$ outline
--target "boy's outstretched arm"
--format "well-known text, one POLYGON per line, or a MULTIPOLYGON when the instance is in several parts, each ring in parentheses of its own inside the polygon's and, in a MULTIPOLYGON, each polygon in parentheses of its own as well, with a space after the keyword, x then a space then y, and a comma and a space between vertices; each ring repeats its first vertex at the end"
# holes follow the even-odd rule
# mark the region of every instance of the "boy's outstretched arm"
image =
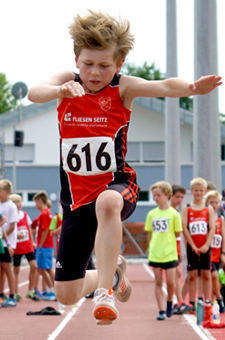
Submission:
POLYGON ((74 73, 69 71, 65 71, 56 74, 48 80, 41 83, 30 88, 28 92, 28 99, 33 102, 38 103, 45 103, 55 99, 61 99, 65 97, 72 98, 79 96, 83 96, 85 93, 83 87, 79 83, 74 81, 74 73))
POLYGON ((154 81, 154 80, 149 81, 141 78, 128 76, 124 77, 124 94, 131 98, 140 97, 183 97, 197 95, 203 95, 209 93, 217 87, 222 84, 220 76, 211 75, 209 76, 203 76, 193 83, 190 83, 184 80, 177 78, 170 78, 163 80, 154 81))

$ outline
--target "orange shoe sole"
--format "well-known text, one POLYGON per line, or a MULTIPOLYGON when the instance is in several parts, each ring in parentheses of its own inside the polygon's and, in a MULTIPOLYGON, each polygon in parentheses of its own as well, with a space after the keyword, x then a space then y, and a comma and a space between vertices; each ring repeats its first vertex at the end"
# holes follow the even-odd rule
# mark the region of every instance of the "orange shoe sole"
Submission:
POLYGON ((117 313, 112 309, 106 306, 98 306, 94 311, 94 316, 96 319, 97 326, 98 325, 107 325, 112 324, 113 321, 117 319, 117 313))

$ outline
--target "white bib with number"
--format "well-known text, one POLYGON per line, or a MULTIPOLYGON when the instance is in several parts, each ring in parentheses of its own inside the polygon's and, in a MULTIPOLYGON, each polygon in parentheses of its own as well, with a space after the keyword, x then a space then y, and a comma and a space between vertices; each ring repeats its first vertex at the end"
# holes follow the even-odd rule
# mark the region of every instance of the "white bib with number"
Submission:
POLYGON ((71 138, 62 140, 62 151, 63 167, 65 171, 76 174, 82 176, 89 176, 102 174, 116 171, 116 163, 114 141, 109 137, 90 137, 86 138, 71 138))
POLYGON ((220 249, 222 245, 222 236, 218 234, 214 234, 214 236, 211 243, 211 247, 214 248, 220 249))
POLYGON ((28 230, 22 230, 18 232, 23 235, 23 238, 19 239, 17 239, 17 243, 20 242, 28 241, 29 239, 28 230))
POLYGON ((167 232, 168 230, 168 219, 164 218, 159 218, 157 219, 153 219, 152 222, 152 226, 153 232, 167 232))
POLYGON ((206 235, 207 233, 207 223, 204 221, 196 221, 189 223, 189 230, 191 235, 206 235))

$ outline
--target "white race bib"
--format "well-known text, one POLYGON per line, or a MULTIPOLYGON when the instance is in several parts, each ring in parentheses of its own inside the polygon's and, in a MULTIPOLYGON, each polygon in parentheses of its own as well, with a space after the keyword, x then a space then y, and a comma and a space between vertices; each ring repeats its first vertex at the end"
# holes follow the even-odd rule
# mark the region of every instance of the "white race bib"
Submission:
POLYGON ((90 137, 86 138, 80 138, 62 139, 62 151, 63 167, 65 171, 76 174, 82 176, 89 176, 102 174, 116 171, 116 163, 114 141, 109 137, 90 137))
POLYGON ((215 248, 220 249, 222 245, 222 236, 218 234, 214 234, 214 236, 211 243, 211 248, 215 248))
POLYGON ((152 224, 153 232, 167 232, 168 230, 168 219, 164 218, 157 218, 159 219, 154 219, 152 220, 152 224))
POLYGON ((29 239, 28 230, 20 230, 22 231, 17 231, 24 236, 22 237, 24 238, 18 239, 17 238, 17 243, 20 242, 28 241, 29 239))
POLYGON ((204 221, 196 221, 189 223, 189 230, 191 235, 206 235, 207 233, 207 223, 204 221))

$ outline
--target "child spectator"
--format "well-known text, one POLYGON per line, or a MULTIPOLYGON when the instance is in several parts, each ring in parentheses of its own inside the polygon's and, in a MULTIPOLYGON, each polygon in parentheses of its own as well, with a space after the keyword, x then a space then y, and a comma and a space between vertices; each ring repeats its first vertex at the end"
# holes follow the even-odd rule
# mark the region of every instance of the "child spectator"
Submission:
POLYGON ((50 232, 50 235, 54 238, 55 236, 56 240, 56 249, 55 253, 57 254, 58 247, 61 230, 62 222, 62 215, 60 212, 53 217, 49 228, 50 232))
POLYGON ((47 193, 43 191, 36 194, 33 198, 36 204, 36 207, 41 213, 38 220, 38 231, 37 242, 36 259, 39 273, 41 274, 43 279, 49 288, 49 292, 42 295, 42 300, 55 300, 54 285, 53 259, 54 248, 53 239, 50 233, 49 227, 52 219, 52 215, 47 205, 48 203, 48 198, 47 193))
POLYGON ((172 302, 175 291, 175 282, 176 268, 178 264, 178 256, 177 251, 176 238, 179 237, 182 230, 180 214, 175 209, 170 206, 169 201, 172 195, 172 189, 169 183, 162 181, 163 182, 158 182, 152 185, 151 189, 156 203, 159 206, 148 213, 145 226, 145 230, 150 233, 149 252, 149 265, 153 267, 153 271, 155 276, 155 292, 159 310, 159 314, 156 320, 164 320, 167 314, 167 317, 171 317, 173 313, 172 302), (167 307, 165 312, 164 295, 162 290, 163 282, 163 270, 165 270, 168 294, 167 301, 167 307))
POLYGON ((214 212, 212 207, 205 206, 204 196, 207 189, 207 182, 201 178, 196 178, 191 181, 191 190, 193 197, 193 201, 189 204, 184 206, 182 212, 182 223, 184 236, 187 242, 187 257, 189 277, 189 295, 190 303, 193 312, 195 310, 196 288, 197 284, 198 270, 200 270, 203 283, 203 287, 205 300, 206 304, 210 302, 212 289, 211 288, 211 258, 210 245, 214 235, 215 231, 214 212))
MULTIPOLYGON (((3 226, 8 238, 8 242, 9 242, 12 249, 15 249, 17 244, 17 228, 18 214, 17 209, 14 203, 10 199, 9 201, 9 196, 12 190, 12 184, 8 179, 4 179, 0 181, 0 199, 1 203, 0 207, 2 214, 6 217, 7 221, 3 226)), ((0 298, 4 298, 4 274, 6 274, 8 282, 9 288, 9 297, 2 303, 2 307, 16 307, 17 303, 14 297, 15 293, 15 278, 12 267, 12 257, 8 249, 7 244, 5 240, 3 240, 4 252, 1 257, 2 258, 1 263, 0 289, 0 298)))
MULTIPOLYGON (((180 314, 188 312, 190 310, 190 306, 184 303, 182 296, 181 281, 182 274, 179 265, 176 268, 176 285, 175 292, 178 302, 174 306, 174 314, 180 314)), ((177 210, 181 205, 183 201, 184 197, 186 193, 186 189, 183 186, 179 185, 172 185, 172 196, 170 200, 170 204, 173 208, 177 210)), ((181 236, 180 236, 176 239, 177 243, 178 261, 180 265, 182 262, 182 257, 180 244, 181 240, 181 236)))
POLYGON ((73 39, 76 65, 80 72, 76 74, 70 71, 58 73, 48 80, 29 89, 28 98, 34 102, 45 103, 54 99, 58 100, 58 114, 61 148, 61 200, 63 207, 63 225, 58 249, 55 284, 58 299, 63 304, 73 305, 82 297, 96 290, 95 294, 93 314, 98 325, 111 324, 118 316, 118 311, 115 306, 114 295, 122 302, 129 301, 131 286, 125 274, 126 264, 125 260, 119 256, 122 240, 122 229, 121 220, 125 220, 131 215, 135 208, 139 190, 136 180, 136 173, 125 161, 127 149, 127 134, 134 97, 179 97, 209 93, 222 83, 221 77, 213 76, 202 77, 192 84, 177 78, 155 81, 149 81, 136 77, 132 77, 119 74, 126 57, 133 47, 134 37, 130 31, 130 23, 126 20, 118 20, 107 14, 100 12, 89 11, 88 15, 81 17, 77 15, 70 27, 70 33, 73 39), (85 271, 94 246, 97 260, 97 271, 85 271), (80 261, 72 262, 74 258, 80 261))
POLYGON ((19 293, 18 282, 19 284, 19 276, 21 259, 24 254, 30 266, 29 281, 28 290, 26 297, 31 299, 35 301, 40 301, 39 297, 35 294, 34 289, 34 284, 35 276, 37 271, 37 267, 33 245, 33 237, 30 228, 32 222, 29 216, 26 212, 21 210, 22 208, 22 202, 21 195, 13 194, 8 197, 16 204, 18 210, 19 218, 17 225, 17 246, 14 251, 13 260, 14 265, 15 285, 15 291, 16 295, 15 297, 18 303, 21 299, 21 295, 19 293))
MULTIPOLYGON (((220 284, 218 274, 219 267, 221 262, 224 267, 225 263, 225 230, 224 217, 218 215, 218 208, 220 204, 222 196, 220 195, 218 191, 214 190, 208 192, 205 197, 206 204, 212 206, 214 211, 215 227, 215 233, 213 239, 211 243, 211 262, 212 260, 211 271, 212 281, 213 295, 215 294, 217 300, 220 308, 220 313, 224 313, 224 303, 223 298, 220 291, 220 284)), ((212 301, 214 301, 214 297, 212 295, 212 301)))

